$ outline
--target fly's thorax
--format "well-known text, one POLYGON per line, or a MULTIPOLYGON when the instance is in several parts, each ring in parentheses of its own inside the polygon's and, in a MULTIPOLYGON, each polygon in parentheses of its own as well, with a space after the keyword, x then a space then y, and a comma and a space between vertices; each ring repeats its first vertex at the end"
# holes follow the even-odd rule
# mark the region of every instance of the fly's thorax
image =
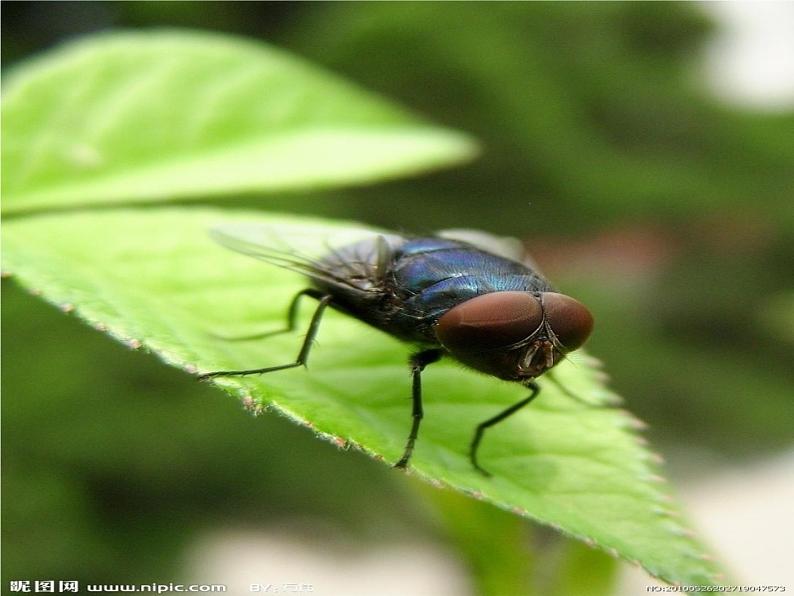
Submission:
POLYGON ((440 343, 456 359, 473 368, 503 379, 520 381, 537 377, 563 359, 565 354, 578 348, 585 342, 593 328, 593 318, 586 307, 574 299, 562 294, 551 292, 532 292, 507 291, 484 294, 461 303, 447 311, 436 323, 435 332, 440 343))

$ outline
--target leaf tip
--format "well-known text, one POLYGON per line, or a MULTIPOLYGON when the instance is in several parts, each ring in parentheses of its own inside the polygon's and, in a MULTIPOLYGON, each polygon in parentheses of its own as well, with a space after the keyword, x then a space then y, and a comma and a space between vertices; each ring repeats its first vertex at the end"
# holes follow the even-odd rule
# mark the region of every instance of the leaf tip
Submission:
POLYGON ((648 429, 648 424, 639 418, 630 413, 628 410, 621 410, 622 418, 628 428, 637 431, 643 431, 648 429))
POLYGON ((648 474, 645 479, 649 482, 656 484, 666 484, 667 480, 664 476, 657 474, 648 474))

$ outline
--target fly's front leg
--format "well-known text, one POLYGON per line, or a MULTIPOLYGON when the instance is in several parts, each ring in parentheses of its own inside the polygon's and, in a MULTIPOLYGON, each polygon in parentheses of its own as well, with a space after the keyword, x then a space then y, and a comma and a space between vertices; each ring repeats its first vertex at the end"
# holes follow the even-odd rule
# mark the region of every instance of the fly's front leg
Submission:
POLYGON ((470 460, 473 466, 481 473, 486 476, 491 476, 490 473, 479 465, 477 459, 477 452, 484 433, 486 429, 500 422, 530 403, 540 393, 540 388, 535 381, 531 381, 526 385, 531 389, 531 394, 526 398, 517 403, 495 416, 479 424, 476 429, 475 434, 470 446, 470 460))
POLYGON ((254 374, 261 374, 306 365, 313 342, 317 334, 322 316, 332 297, 312 290, 304 290, 294 298, 289 310, 288 319, 288 330, 294 329, 298 300, 303 294, 319 299, 319 303, 312 317, 307 334, 295 362, 287 364, 255 369, 223 371, 216 371, 203 374, 198 377, 201 381, 220 376, 242 376, 254 374))
POLYGON ((429 349, 413 354, 409 361, 411 367, 412 379, 412 425, 402 458, 393 466, 397 468, 406 468, 411 457, 418 434, 420 425, 423 415, 423 411, 421 393, 421 373, 427 365, 439 360, 443 352, 438 349, 429 349))

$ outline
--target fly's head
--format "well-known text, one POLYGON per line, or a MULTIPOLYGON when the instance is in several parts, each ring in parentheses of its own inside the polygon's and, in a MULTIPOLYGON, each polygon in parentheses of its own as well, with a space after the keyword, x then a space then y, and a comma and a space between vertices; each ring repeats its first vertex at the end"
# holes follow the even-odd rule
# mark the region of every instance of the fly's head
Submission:
POLYGON ((513 291, 486 293, 466 301, 450 309, 439 320, 435 328, 437 338, 455 359, 473 368, 502 379, 523 382, 532 380, 557 364, 568 353, 580 347, 591 334, 594 319, 586 307, 574 299, 562 294, 550 292, 537 293, 513 291))

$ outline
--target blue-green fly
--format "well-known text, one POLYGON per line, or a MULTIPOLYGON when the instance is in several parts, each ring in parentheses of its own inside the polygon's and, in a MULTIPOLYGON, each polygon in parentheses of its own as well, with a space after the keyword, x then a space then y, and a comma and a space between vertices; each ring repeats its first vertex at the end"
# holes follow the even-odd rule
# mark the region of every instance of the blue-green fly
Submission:
POLYGON ((535 380, 562 360, 566 354, 580 347, 592 332, 593 318, 589 310, 577 300, 556 291, 537 269, 502 239, 480 232, 458 231, 423 237, 409 237, 382 233, 331 250, 317 259, 300 255, 297 251, 276 249, 251 239, 250 227, 243 235, 233 226, 213 229, 213 236, 224 246, 305 275, 311 284, 295 296, 287 312, 287 331, 295 329, 299 300, 305 296, 319 301, 295 362, 261 368, 207 372, 199 378, 261 374, 306 365, 324 310, 329 306, 413 345, 409 363, 412 376, 412 423, 402 456, 394 466, 405 469, 411 457, 423 415, 421 373, 428 365, 448 356, 473 369, 526 386, 531 392, 526 398, 476 426, 469 448, 470 463, 482 473, 489 474, 478 462, 478 449, 485 431, 531 402, 541 390, 535 380))

